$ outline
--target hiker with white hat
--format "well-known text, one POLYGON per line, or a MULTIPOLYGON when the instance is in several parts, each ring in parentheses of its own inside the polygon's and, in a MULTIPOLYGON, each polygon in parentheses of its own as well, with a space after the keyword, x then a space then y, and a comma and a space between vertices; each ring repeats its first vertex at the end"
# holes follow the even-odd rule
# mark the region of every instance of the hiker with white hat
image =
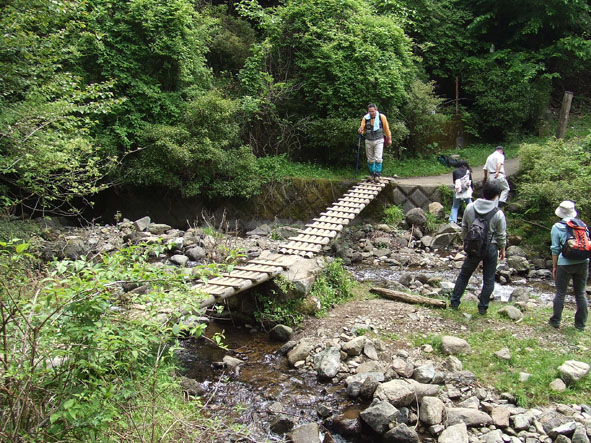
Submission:
POLYGON ((553 276, 556 287, 556 292, 553 302, 553 313, 549 320, 549 324, 556 329, 560 326, 567 288, 572 277, 576 309, 574 325, 577 330, 584 330, 588 313, 586 294, 586 283, 588 274, 589 258, 569 258, 564 256, 563 248, 569 237, 567 223, 572 220, 585 227, 586 238, 589 239, 589 233, 584 224, 578 220, 574 202, 566 199, 556 208, 555 213, 561 220, 553 225, 551 232, 551 246, 553 266, 553 276))

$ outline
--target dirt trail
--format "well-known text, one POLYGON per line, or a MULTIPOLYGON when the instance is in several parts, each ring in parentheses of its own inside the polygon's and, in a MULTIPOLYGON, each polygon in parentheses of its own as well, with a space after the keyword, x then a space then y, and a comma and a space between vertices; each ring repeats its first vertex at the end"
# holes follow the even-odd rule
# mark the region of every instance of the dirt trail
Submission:
MULTIPOLYGON (((435 176, 414 177, 408 178, 396 178, 393 183, 404 185, 423 185, 427 186, 452 185, 452 171, 448 173, 435 176)), ((519 168, 519 158, 506 159, 505 168, 506 176, 510 177, 518 172, 519 168)), ((472 173, 473 181, 477 183, 483 181, 483 165, 481 165, 472 167, 472 173)))

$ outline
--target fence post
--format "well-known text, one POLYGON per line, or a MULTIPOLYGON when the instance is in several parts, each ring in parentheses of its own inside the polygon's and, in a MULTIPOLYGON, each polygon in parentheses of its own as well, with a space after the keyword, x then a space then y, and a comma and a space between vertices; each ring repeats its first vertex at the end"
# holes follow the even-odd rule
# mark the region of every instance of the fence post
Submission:
POLYGON ((573 93, 569 91, 565 91, 562 102, 558 123, 558 127, 556 137, 559 138, 564 138, 565 134, 572 101, 573 97, 573 93))

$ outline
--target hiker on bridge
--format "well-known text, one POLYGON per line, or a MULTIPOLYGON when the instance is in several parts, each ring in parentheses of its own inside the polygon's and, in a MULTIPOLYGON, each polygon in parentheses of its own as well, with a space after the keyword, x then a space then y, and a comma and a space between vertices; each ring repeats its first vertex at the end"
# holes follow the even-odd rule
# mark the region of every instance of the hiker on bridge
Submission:
POLYGON ((369 170, 372 180, 375 181, 381 176, 383 159, 383 153, 384 141, 388 147, 392 144, 391 134, 386 116, 379 112, 375 104, 368 104, 368 112, 362 119, 358 132, 365 136, 365 146, 368 165, 369 170))
POLYGON ((492 154, 489 155, 483 168, 484 172, 484 182, 486 183, 490 175, 490 181, 498 183, 501 189, 501 193, 499 199, 499 206, 506 204, 510 188, 505 176, 504 162, 505 164, 504 146, 498 145, 492 154))
POLYGON ((451 223, 457 223, 458 214, 460 206, 463 203, 467 205, 472 202, 473 189, 471 169, 465 160, 459 160, 457 164, 457 168, 453 171, 452 178, 454 186, 454 195, 449 221, 451 223))
POLYGON ((483 263, 483 283, 479 299, 478 310, 481 315, 486 315, 491 295, 494 289, 497 259, 503 260, 505 256, 506 236, 506 222, 504 214, 498 207, 497 201, 502 190, 496 182, 490 181, 484 184, 482 192, 484 198, 480 198, 467 206, 462 219, 462 236, 464 240, 464 250, 468 246, 466 241, 473 233, 480 234, 481 238, 473 237, 479 243, 477 252, 468 252, 456 281, 450 302, 450 307, 458 310, 460 299, 464 292, 473 273, 481 262, 483 263), (483 229, 478 229, 479 225, 483 229))
MULTIPOLYGON (((573 283, 576 311, 574 318, 574 325, 577 330, 584 331, 588 313, 588 306, 586 296, 586 286, 589 263, 589 258, 570 258, 563 256, 569 253, 562 248, 568 239, 567 224, 571 219, 576 222, 577 212, 573 201, 565 200, 556 208, 555 213, 561 220, 553 225, 551 232, 551 247, 553 266, 553 275, 556 287, 556 293, 553 302, 553 313, 549 320, 549 324, 555 328, 559 328, 561 321, 567 287, 571 279, 573 283)), ((585 229, 586 237, 589 237, 588 229, 585 229)))

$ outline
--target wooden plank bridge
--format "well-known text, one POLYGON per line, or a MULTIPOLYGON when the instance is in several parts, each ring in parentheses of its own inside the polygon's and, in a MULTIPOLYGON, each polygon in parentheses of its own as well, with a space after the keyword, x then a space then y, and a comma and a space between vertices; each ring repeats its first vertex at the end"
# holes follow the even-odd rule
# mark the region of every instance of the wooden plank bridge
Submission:
POLYGON ((192 288, 208 295, 206 299, 200 303, 203 308, 244 291, 273 278, 291 266, 298 257, 310 258, 322 251, 323 246, 327 245, 338 236, 345 226, 349 224, 383 189, 393 179, 381 178, 378 182, 363 181, 354 186, 310 223, 306 224, 304 229, 298 231, 297 237, 290 237, 287 242, 280 244, 278 248, 278 253, 264 253, 259 258, 251 259, 247 263, 234 267, 231 272, 222 275, 197 284, 192 288))

